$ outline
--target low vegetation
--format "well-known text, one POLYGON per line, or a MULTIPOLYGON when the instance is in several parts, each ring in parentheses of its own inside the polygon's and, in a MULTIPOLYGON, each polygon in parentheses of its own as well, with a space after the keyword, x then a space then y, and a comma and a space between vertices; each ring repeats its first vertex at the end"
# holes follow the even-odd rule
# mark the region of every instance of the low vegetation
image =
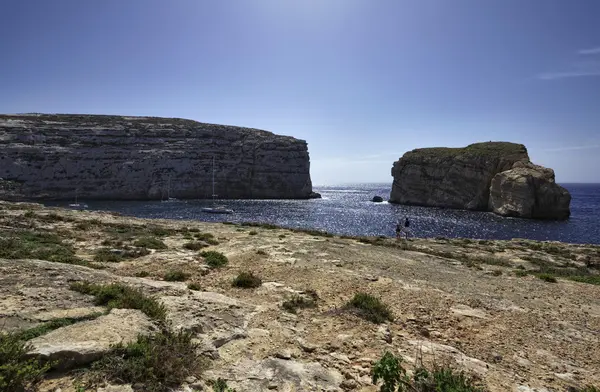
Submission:
POLYGON ((126 345, 120 344, 114 346, 112 352, 93 364, 92 369, 100 380, 109 380, 119 383, 127 383, 143 385, 143 391, 154 392, 166 392, 178 387, 186 377, 197 375, 205 368, 205 363, 198 355, 198 345, 194 341, 194 333, 187 331, 174 331, 164 328, 159 332, 149 336, 142 335, 138 337, 136 341, 126 345))
POLYGON ((219 268, 225 266, 228 262, 227 257, 223 254, 219 252, 215 251, 205 251, 200 254, 204 258, 207 265, 212 268, 219 268))
POLYGON ((254 274, 247 272, 241 272, 234 280, 232 284, 234 287, 243 288, 254 288, 258 287, 262 284, 262 280, 254 274))
POLYGON ((200 284, 195 282, 192 282, 188 284, 187 288, 191 290, 197 291, 201 290, 201 288, 200 284))
POLYGON ((146 248, 159 250, 162 249, 167 249, 167 247, 165 243, 161 240, 157 238, 153 237, 144 237, 139 239, 134 242, 134 246, 146 248))
POLYGON ((196 251, 200 250, 208 246, 206 243, 196 241, 198 242, 189 242, 184 244, 183 247, 186 249, 196 251))
POLYGON ((87 265, 87 262, 75 256, 75 251, 72 245, 64 242, 60 237, 55 234, 43 231, 21 230, 12 232, 3 232, 0 241, 0 258, 15 259, 38 259, 56 262, 75 264, 87 265))
POLYGON ((229 388, 225 380, 221 378, 218 378, 213 384, 212 386, 213 392, 236 392, 236 390, 234 389, 229 388))
POLYGON ((190 276, 191 275, 180 270, 171 270, 166 273, 163 278, 166 281, 183 281, 187 280, 190 276))
POLYGON ((283 309, 290 313, 296 314, 298 309, 314 308, 317 306, 316 301, 312 298, 307 298, 303 296, 297 295, 299 294, 294 294, 290 299, 284 301, 282 305, 283 309))
POLYGON ((372 369, 372 382, 376 385, 381 383, 379 391, 383 392, 484 392, 484 388, 477 385, 473 379, 462 372, 458 372, 451 368, 434 365, 432 369, 427 368, 421 364, 410 375, 402 365, 402 359, 393 355, 389 352, 386 352, 379 361, 375 363, 372 369))
POLYGON ((0 333, 0 391, 21 392, 35 390, 35 386, 41 381, 44 375, 51 367, 51 363, 45 363, 36 358, 27 357, 27 353, 33 348, 26 343, 18 333, 0 333))
POLYGON ((346 309, 369 321, 378 324, 388 321, 393 321, 393 316, 387 305, 382 302, 379 298, 366 293, 357 293, 349 302, 346 306, 346 309))
POLYGON ((77 323, 78 322, 91 320, 96 318, 102 315, 102 313, 95 313, 84 317, 72 318, 59 318, 48 321, 34 327, 15 333, 16 337, 20 340, 27 341, 32 339, 46 334, 56 329, 77 323))
POLYGON ((557 283, 557 280, 553 275, 545 273, 540 273, 535 275, 542 280, 551 283, 557 283))
POLYGON ((101 284, 92 284, 88 282, 75 282, 71 284, 70 289, 80 293, 95 296, 95 305, 105 306, 109 309, 116 308, 137 309, 143 312, 149 317, 158 321, 164 321, 166 318, 166 308, 156 300, 144 294, 141 290, 120 284, 116 283, 103 285, 101 284))

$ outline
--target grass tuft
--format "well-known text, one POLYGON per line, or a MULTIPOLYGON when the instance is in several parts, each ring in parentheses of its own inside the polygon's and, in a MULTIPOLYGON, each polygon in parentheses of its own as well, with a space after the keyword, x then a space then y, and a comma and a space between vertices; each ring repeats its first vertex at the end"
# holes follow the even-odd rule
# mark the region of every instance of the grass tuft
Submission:
POLYGON ((184 248, 190 250, 197 251, 208 246, 206 243, 202 242, 188 242, 183 245, 184 248))
POLYGON ((136 341, 126 345, 120 344, 113 346, 112 352, 93 364, 92 369, 100 379, 108 379, 114 382, 143 385, 143 390, 150 392, 166 392, 177 388, 186 377, 197 375, 202 371, 205 366, 198 353, 198 345, 194 341, 194 333, 187 331, 173 331, 163 328, 161 331, 150 336, 140 335, 136 341))
POLYGON ((227 257, 221 253, 216 251, 205 251, 200 254, 204 258, 207 265, 212 268, 219 268, 225 266, 228 262, 227 257))
POLYGON ((393 316, 387 305, 382 302, 379 298, 366 293, 357 293, 346 306, 347 309, 355 313, 359 316, 374 323, 379 324, 388 321, 393 321, 393 316))
POLYGON ((284 301, 282 305, 283 309, 290 313, 297 314, 297 309, 314 308, 317 306, 315 300, 312 298, 308 299, 299 295, 295 294, 288 300, 284 301))
POLYGON ((167 249, 167 247, 165 243, 161 240, 154 237, 144 237, 134 242, 134 246, 152 249, 156 249, 158 250, 163 249, 167 249))
POLYGON ((197 291, 201 290, 201 285, 195 282, 192 282, 187 285, 188 289, 192 290, 197 291))
POLYGON ((116 283, 104 285, 98 284, 92 284, 88 282, 75 282, 70 285, 70 289, 80 293, 95 296, 95 305, 105 306, 109 309, 116 308, 137 309, 143 312, 149 317, 158 321, 164 321, 166 318, 166 308, 156 300, 144 294, 141 290, 120 284, 116 283))
POLYGON ((191 275, 180 270, 171 270, 166 273, 163 277, 165 281, 183 281, 187 280, 190 276, 191 275))
POLYGON ((258 287, 262 284, 262 280, 258 277, 251 273, 247 272, 241 272, 234 280, 232 284, 234 287, 243 288, 254 288, 258 287))

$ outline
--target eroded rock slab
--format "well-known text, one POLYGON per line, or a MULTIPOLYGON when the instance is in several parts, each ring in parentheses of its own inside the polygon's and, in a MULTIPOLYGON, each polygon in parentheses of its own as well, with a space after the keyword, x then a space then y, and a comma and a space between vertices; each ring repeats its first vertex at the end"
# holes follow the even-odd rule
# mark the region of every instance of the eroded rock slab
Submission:
POLYGON ((303 391, 341 391, 341 385, 344 379, 341 373, 333 369, 328 369, 316 362, 304 363, 296 361, 276 358, 267 358, 260 361, 244 359, 229 367, 207 372, 208 377, 216 378, 220 377, 224 379, 239 392, 261 392, 275 389, 282 392, 303 391))
POLYGON ((58 361, 58 368, 69 368, 91 362, 98 359, 109 350, 111 345, 121 343, 125 344, 135 340, 139 334, 147 334, 153 330, 153 322, 139 310, 127 309, 113 309, 109 314, 93 320, 78 323, 55 330, 45 335, 33 339, 29 342, 33 348, 31 354, 58 361))

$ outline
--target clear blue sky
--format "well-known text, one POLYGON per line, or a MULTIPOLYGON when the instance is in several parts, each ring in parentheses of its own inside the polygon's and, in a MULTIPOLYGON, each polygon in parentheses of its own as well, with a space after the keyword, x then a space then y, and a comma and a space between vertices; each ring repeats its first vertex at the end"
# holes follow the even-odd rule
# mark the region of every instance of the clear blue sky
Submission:
POLYGON ((462 146, 476 141, 499 140, 525 143, 534 162, 554 168, 559 182, 600 182, 600 0, 161 0, 3 0, 0 5, 0 112, 96 113, 180 117, 206 122, 255 127, 308 140, 314 184, 391 181, 390 171, 393 161, 412 148, 432 146, 462 146))

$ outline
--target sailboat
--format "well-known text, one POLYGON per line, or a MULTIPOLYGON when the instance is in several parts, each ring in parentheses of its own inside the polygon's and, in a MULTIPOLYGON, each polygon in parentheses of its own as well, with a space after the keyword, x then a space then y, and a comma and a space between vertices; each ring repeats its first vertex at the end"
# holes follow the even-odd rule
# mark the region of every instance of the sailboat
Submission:
POLYGON ((169 176, 168 181, 167 198, 166 200, 160 200, 163 202, 173 202, 178 200, 175 198, 170 197, 171 180, 171 176, 169 176))
POLYGON ((223 206, 215 206, 215 199, 217 195, 215 193, 215 172, 214 157, 213 155, 212 164, 213 168, 212 169, 212 190, 213 206, 211 207, 202 208, 202 212, 210 213, 223 214, 230 214, 234 212, 232 209, 229 209, 223 206))
POLYGON ((75 203, 73 203, 69 204, 69 207, 75 209, 84 209, 88 208, 88 205, 84 203, 79 203, 78 200, 78 189, 76 189, 75 192, 75 203))

